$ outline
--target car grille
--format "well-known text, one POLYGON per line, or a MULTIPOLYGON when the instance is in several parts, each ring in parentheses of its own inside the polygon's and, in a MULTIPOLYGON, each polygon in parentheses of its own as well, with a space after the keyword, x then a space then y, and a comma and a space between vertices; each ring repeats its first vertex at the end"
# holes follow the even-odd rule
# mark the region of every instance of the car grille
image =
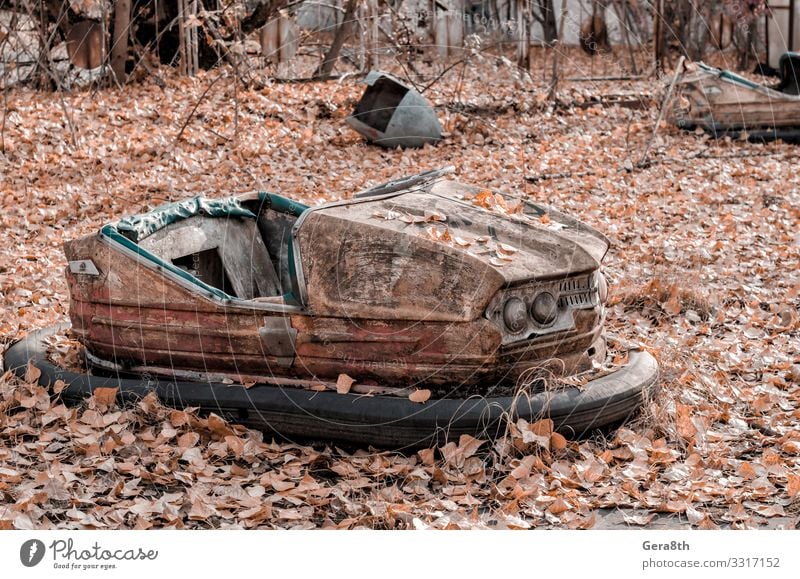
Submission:
POLYGON ((559 306, 563 308, 582 308, 597 306, 598 295, 597 288, 591 286, 591 276, 581 276, 583 277, 566 279, 559 282, 559 306))
POLYGON ((493 297, 486 310, 486 317, 497 325, 502 330, 502 344, 507 345, 530 340, 540 337, 573 330, 575 326, 574 311, 579 310, 587 310, 599 306, 599 289, 594 279, 596 274, 592 273, 561 279, 530 283, 502 290, 493 297), (549 325, 538 324, 531 316, 530 311, 534 298, 542 292, 547 292, 558 297, 558 313, 556 319, 549 325), (503 319, 504 304, 512 297, 523 301, 528 312, 528 319, 523 328, 516 332, 510 331, 503 319))

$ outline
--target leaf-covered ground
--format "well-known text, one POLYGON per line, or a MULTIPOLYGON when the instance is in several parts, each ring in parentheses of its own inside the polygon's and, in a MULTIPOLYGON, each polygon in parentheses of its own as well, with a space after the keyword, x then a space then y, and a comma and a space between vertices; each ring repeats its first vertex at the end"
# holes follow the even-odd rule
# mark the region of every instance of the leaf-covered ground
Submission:
POLYGON ((406 454, 276 442, 212 416, 166 409, 150 398, 128 408, 106 407, 107 400, 93 399, 80 408, 68 408, 28 380, 0 377, 0 528, 453 527, 531 528, 546 527, 592 528, 609 509, 622 509, 623 524, 646 525, 656 515, 676 526, 717 527, 797 526, 800 509, 800 184, 796 146, 712 140, 662 124, 652 145, 647 168, 636 168, 652 134, 657 109, 588 106, 592 95, 642 95, 646 104, 659 102, 661 83, 562 83, 559 107, 547 104, 545 81, 518 78, 502 61, 484 60, 478 67, 449 74, 429 91, 449 136, 437 147, 406 151, 370 148, 342 122, 364 88, 353 81, 275 85, 248 90, 213 72, 192 80, 167 74, 164 89, 152 84, 58 96, 21 89, 7 93, 0 156, 0 346, 35 329, 66 318, 68 302, 61 242, 93 231, 110 219, 197 194, 218 196, 264 188, 315 203, 341 198, 387 179, 451 164, 461 179, 522 193, 570 212, 606 233, 614 242, 606 267, 613 284, 607 329, 620 340, 639 344, 658 356, 663 372, 660 392, 639 418, 607 439, 568 441, 551 434, 549 422, 514 425, 505 439, 491 443, 468 438, 442 448, 406 454))

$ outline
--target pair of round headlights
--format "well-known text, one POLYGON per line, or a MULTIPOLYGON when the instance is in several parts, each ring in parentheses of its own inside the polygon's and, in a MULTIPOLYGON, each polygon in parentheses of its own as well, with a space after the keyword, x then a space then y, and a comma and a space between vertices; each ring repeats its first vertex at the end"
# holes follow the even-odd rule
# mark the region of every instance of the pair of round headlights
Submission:
MULTIPOLYGON (((531 303, 529 309, 521 298, 513 297, 506 301, 503 310, 503 320, 507 328, 514 334, 527 328, 529 316, 539 325, 545 327, 551 325, 556 319, 558 315, 558 300, 552 293, 544 291, 538 294, 531 303)), ((600 271, 596 271, 591 278, 591 288, 597 292, 600 304, 605 303, 608 296, 608 286, 605 277, 600 271)))
POLYGON ((531 303, 529 312, 525 303, 521 298, 513 297, 506 301, 503 312, 503 319, 505 324, 510 331, 515 333, 521 331, 528 325, 528 315, 538 324, 542 326, 548 326, 554 322, 558 313, 558 303, 556 298, 549 292, 540 292, 531 303))

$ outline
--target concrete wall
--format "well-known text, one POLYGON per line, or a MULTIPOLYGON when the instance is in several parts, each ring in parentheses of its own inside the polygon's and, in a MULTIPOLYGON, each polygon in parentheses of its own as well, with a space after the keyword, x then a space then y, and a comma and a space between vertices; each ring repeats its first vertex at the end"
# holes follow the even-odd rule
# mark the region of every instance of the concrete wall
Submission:
POLYGON ((794 0, 794 38, 789 39, 789 30, 790 0, 771 0, 770 5, 773 12, 773 17, 767 21, 769 42, 768 46, 769 56, 769 65, 777 67, 780 56, 787 51, 800 51, 800 1, 794 0))

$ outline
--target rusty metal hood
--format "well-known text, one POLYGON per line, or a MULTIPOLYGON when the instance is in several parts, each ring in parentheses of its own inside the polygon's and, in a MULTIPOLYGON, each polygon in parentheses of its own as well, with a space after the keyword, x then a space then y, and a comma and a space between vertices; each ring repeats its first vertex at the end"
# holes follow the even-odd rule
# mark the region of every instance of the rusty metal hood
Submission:
MULTIPOLYGON (((503 193, 452 181, 439 181, 431 186, 427 193, 435 198, 427 213, 443 211, 447 219, 440 224, 446 226, 450 236, 473 242, 465 246, 457 241, 453 243, 470 255, 477 255, 497 270, 509 284, 534 279, 541 280, 556 279, 597 269, 610 246, 608 239, 596 230, 554 209, 503 193)), ((412 195, 404 195, 399 200, 399 206, 412 195)))
POLYGON ((296 232, 308 294, 307 301, 311 309, 318 312, 347 311, 348 315, 377 314, 392 317, 464 320, 480 316, 491 298, 500 288, 535 280, 542 281, 583 274, 597 269, 609 246, 607 239, 597 231, 557 211, 506 194, 452 181, 440 180, 417 187, 315 208, 306 213, 296 232))

